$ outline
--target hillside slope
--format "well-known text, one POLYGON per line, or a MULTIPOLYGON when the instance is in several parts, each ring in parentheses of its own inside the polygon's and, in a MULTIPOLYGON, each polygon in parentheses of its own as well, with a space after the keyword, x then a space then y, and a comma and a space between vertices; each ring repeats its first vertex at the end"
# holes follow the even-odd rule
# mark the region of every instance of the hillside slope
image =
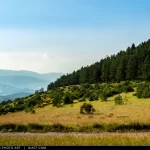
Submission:
POLYGON ((64 75, 58 79, 54 82, 50 83, 48 87, 48 90, 52 89, 55 87, 59 87, 63 86, 79 84, 88 83, 109 82, 118 82, 128 80, 146 80, 150 81, 150 40, 143 42, 136 47, 135 44, 133 44, 124 51, 123 50, 119 52, 115 55, 108 56, 98 62, 95 63, 90 66, 84 67, 80 67, 82 68, 70 74, 64 75))

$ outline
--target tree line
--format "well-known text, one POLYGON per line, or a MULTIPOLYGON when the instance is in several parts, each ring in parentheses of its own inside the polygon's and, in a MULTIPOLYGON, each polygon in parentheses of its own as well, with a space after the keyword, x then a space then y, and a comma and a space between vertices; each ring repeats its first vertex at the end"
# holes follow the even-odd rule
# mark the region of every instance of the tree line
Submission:
POLYGON ((125 50, 122 50, 115 55, 108 56, 93 64, 89 66, 83 67, 83 65, 80 69, 69 74, 64 75, 59 78, 54 82, 50 83, 47 88, 47 90, 50 90, 56 87, 60 87, 64 86, 80 84, 88 83, 92 84, 96 83, 100 83, 104 82, 108 83, 124 81, 138 81, 136 80, 145 81, 149 81, 150 79, 150 39, 147 41, 143 42, 136 47, 134 43, 129 47, 125 50))

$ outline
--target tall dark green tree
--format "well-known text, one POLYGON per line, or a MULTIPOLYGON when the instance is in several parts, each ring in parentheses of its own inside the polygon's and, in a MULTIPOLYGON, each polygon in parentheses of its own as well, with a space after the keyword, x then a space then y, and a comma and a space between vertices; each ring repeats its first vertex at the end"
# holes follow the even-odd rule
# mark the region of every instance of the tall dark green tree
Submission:
POLYGON ((150 80, 150 56, 148 55, 145 59, 143 64, 141 66, 141 79, 146 80, 150 80))
POLYGON ((111 81, 110 80, 110 57, 106 56, 106 58, 104 60, 102 68, 102 76, 101 74, 102 81, 107 82, 111 81))
POLYGON ((128 63, 127 64, 126 77, 127 80, 136 80, 137 78, 137 70, 138 66, 137 63, 137 59, 135 55, 132 55, 129 59, 128 63))
POLYGON ((118 66, 116 72, 116 81, 118 82, 127 80, 126 79, 126 67, 127 63, 125 55, 124 57, 121 57, 119 62, 118 60, 118 66))

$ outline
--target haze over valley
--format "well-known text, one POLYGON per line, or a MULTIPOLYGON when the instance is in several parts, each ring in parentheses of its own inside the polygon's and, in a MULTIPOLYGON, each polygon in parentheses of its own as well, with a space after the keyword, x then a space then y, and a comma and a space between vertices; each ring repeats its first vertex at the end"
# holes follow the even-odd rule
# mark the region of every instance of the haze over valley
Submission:
POLYGON ((0 70, 0 95, 1 99, 5 99, 9 98, 10 99, 14 99, 14 93, 15 95, 15 99, 17 96, 20 97, 27 95, 25 96, 32 94, 37 90, 44 88, 44 90, 46 90, 49 83, 54 81, 62 75, 64 74, 62 73, 44 73, 42 74, 30 71, 26 71, 22 70, 21 71, 5 70, 0 70))

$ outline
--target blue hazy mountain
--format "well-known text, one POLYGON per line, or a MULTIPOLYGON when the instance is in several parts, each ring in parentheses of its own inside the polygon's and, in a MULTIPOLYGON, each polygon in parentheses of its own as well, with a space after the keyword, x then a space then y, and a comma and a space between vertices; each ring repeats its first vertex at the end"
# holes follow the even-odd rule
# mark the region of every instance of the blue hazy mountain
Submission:
POLYGON ((27 76, 37 78, 42 80, 46 80, 47 81, 52 82, 54 81, 62 75, 63 75, 63 73, 59 73, 55 72, 57 73, 54 72, 50 73, 52 72, 48 73, 44 73, 42 74, 30 71, 22 70, 18 71, 12 70, 8 70, 0 69, 0 76, 27 76))
POLYGON ((7 100, 15 100, 17 98, 25 97, 31 95, 31 93, 27 93, 21 92, 20 93, 16 93, 8 95, 2 96, 0 96, 0 101, 7 100))
POLYGON ((41 87, 45 87, 49 81, 43 80, 29 76, 0 76, 0 83, 10 86, 12 86, 16 88, 22 88, 20 89, 26 88, 35 90, 41 88, 41 87))
POLYGON ((48 84, 51 82, 55 81, 58 78, 64 74, 62 73, 46 73, 42 74, 30 71, 21 70, 21 71, 8 70, 4 70, 0 69, 0 96, 4 96, 13 94, 18 93, 24 93, 31 94, 35 92, 35 90, 40 90, 38 89, 42 88, 46 89, 48 84))
POLYGON ((0 96, 8 95, 13 93, 24 92, 24 91, 28 93, 33 93, 34 91, 35 90, 24 88, 20 89, 22 88, 18 88, 11 86, 0 83, 0 96))

